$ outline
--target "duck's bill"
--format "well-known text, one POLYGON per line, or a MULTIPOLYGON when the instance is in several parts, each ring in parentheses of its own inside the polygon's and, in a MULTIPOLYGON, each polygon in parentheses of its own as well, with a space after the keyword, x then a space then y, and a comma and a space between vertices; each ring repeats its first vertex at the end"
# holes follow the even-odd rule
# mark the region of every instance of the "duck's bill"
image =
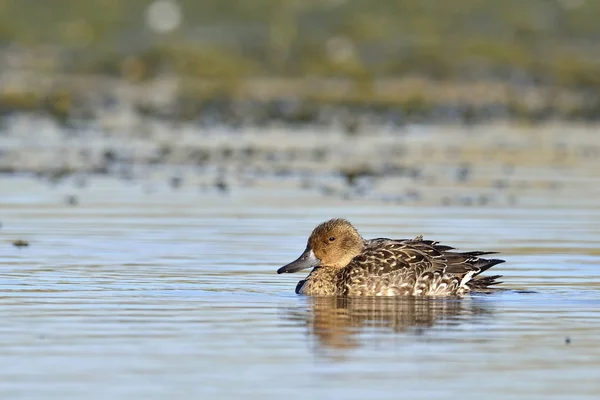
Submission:
POLYGON ((302 270, 315 267, 320 264, 320 260, 316 257, 311 249, 307 248, 303 254, 299 258, 292 262, 278 269, 277 272, 278 274, 285 273, 293 273, 302 270))

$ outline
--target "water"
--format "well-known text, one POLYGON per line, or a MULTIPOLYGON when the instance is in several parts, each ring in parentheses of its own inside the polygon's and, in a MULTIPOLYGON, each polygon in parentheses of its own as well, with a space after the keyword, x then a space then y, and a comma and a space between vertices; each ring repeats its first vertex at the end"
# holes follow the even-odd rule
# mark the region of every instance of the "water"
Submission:
POLYGON ((75 190, 68 182, 54 187, 29 178, 1 178, 0 183, 0 398, 157 398, 343 398, 420 399, 443 398, 596 399, 600 397, 600 250, 600 207, 562 208, 539 207, 521 208, 407 206, 327 198, 314 191, 285 188, 234 188, 229 195, 190 187, 175 190, 156 184, 151 192, 145 183, 94 178, 86 188, 75 189, 80 205, 66 206, 64 197, 75 190), (299 256, 314 225, 335 215, 349 218, 365 237, 384 236, 409 237, 420 234, 466 250, 499 250, 508 262, 493 268, 504 276, 503 293, 471 295, 461 300, 391 299, 313 299, 294 295, 293 289, 303 274, 275 275, 275 269, 299 256), (30 241, 30 247, 14 248, 9 242, 20 238, 30 241))

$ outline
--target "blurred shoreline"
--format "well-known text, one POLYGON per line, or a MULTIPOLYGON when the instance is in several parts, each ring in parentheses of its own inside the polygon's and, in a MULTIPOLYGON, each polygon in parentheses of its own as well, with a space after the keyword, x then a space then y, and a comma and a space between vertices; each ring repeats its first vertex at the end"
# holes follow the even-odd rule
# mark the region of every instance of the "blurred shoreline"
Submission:
POLYGON ((80 183, 89 175, 111 175, 129 182, 156 173, 175 189, 189 184, 221 191, 254 185, 294 185, 345 198, 369 198, 410 203, 514 205, 516 196, 534 189, 552 197, 573 182, 550 171, 574 172, 592 181, 597 180, 600 147, 596 145, 600 118, 599 1, 563 0, 527 3, 462 0, 418 2, 411 0, 335 0, 321 1, 285 0, 235 1, 231 0, 53 1, 51 7, 40 0, 24 2, 0 0, 0 174, 32 174, 55 184, 72 176, 80 183))
POLYGON ((65 182, 74 190, 102 177, 115 178, 128 184, 142 183, 151 192, 154 184, 202 192, 235 193, 247 188, 316 191, 326 197, 415 205, 441 205, 511 207, 516 204, 534 206, 538 200, 552 197, 554 206, 573 205, 575 192, 581 204, 595 203, 598 188, 600 147, 595 140, 598 130, 596 125, 555 122, 535 126, 506 123, 471 125, 442 125, 408 124, 401 126, 383 125, 362 120, 356 130, 349 131, 341 120, 329 127, 277 124, 266 126, 241 126, 211 125, 141 116, 137 113, 125 113, 109 118, 76 121, 66 127, 47 115, 15 114, 4 119, 0 131, 0 179, 27 175, 52 186, 65 182))
POLYGON ((205 119, 225 125, 249 124, 263 126, 273 122, 326 125, 331 123, 326 114, 346 115, 348 129, 352 130, 359 117, 372 118, 383 124, 402 125, 412 123, 451 123, 468 124, 512 121, 533 124, 551 121, 598 122, 600 118, 600 97, 594 92, 551 86, 524 86, 501 81, 438 81, 421 77, 362 79, 313 77, 305 78, 265 77, 243 78, 197 78, 168 75, 147 80, 134 82, 122 78, 87 74, 62 74, 23 70, 0 72, 0 115, 15 113, 45 113, 66 124, 72 119, 91 119, 98 118, 118 109, 134 111, 143 115, 178 121, 191 121, 205 119))

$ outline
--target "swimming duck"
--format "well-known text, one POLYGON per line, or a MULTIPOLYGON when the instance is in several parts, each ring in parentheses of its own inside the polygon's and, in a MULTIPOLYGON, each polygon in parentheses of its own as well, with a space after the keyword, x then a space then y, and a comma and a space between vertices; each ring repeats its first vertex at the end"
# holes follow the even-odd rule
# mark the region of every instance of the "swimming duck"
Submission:
POLYGON ((308 239, 306 249, 298 259, 278 269, 277 273, 293 273, 304 269, 313 268, 309 275, 298 283, 295 290, 297 294, 317 296, 461 296, 473 290, 487 291, 489 287, 498 283, 500 275, 488 276, 478 275, 505 260, 498 259, 485 259, 478 256, 496 253, 479 251, 467 252, 455 252, 453 247, 442 245, 435 241, 425 240, 420 236, 413 239, 391 239, 385 238, 363 239, 354 226, 346 219, 332 219, 317 226, 308 239))

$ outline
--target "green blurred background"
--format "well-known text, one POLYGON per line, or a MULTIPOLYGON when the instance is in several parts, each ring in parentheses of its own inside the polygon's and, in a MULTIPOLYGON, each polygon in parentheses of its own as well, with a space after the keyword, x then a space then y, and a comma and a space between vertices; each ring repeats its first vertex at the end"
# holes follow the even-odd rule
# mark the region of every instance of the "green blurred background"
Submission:
MULTIPOLYGON (((147 84, 158 79, 176 78, 179 86, 171 102, 176 104, 200 102, 216 97, 230 99, 250 98, 268 101, 285 95, 316 103, 353 104, 398 108, 408 113, 432 114, 439 105, 468 104, 476 115, 481 107, 502 106, 506 111, 497 115, 535 120, 551 118, 596 120, 600 114, 600 1, 584 0, 371 0, 157 0, 0 0, 0 62, 2 74, 0 103, 4 109, 35 109, 50 103, 55 112, 67 113, 80 92, 124 81, 133 84, 147 84), (73 79, 103 82, 91 87, 73 84, 73 79), (44 87, 38 80, 42 75, 52 81, 44 87), (29 75, 16 80, 10 72, 29 75)), ((193 110, 182 114, 193 117, 195 107, 181 106, 193 110)))

